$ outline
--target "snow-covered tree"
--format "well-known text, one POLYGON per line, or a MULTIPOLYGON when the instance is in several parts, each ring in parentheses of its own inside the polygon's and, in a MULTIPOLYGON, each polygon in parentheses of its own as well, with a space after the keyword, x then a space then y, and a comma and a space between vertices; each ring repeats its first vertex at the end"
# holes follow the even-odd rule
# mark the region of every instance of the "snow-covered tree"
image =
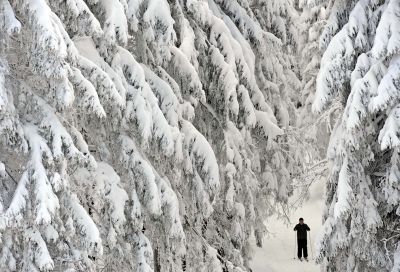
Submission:
POLYGON ((316 90, 316 80, 320 65, 321 58, 320 37, 328 20, 326 19, 330 6, 329 1, 321 0, 303 0, 298 2, 298 7, 301 11, 300 26, 301 31, 300 52, 300 56, 299 60, 301 69, 302 87, 301 95, 298 99, 297 107, 299 108, 299 120, 302 133, 303 141, 307 142, 314 160, 320 160, 325 158, 326 152, 326 148, 328 144, 330 135, 337 117, 337 113, 341 108, 340 102, 335 101, 329 110, 320 115, 312 114, 312 104, 316 90))
POLYGON ((399 246, 400 188, 398 176, 399 136, 398 108, 400 88, 399 81, 398 59, 400 44, 400 35, 398 26, 400 21, 400 2, 396 0, 378 1, 368 0, 358 1, 332 1, 329 18, 321 37, 321 43, 325 51, 321 61, 321 68, 317 78, 317 91, 313 105, 314 111, 319 112, 329 107, 332 101, 338 97, 342 102, 344 110, 334 129, 328 152, 328 156, 331 162, 330 174, 328 179, 323 231, 318 250, 318 261, 323 264, 323 271, 399 271, 399 246))
POLYGON ((64 1, 26 0, 0 0, 0 232, 1 236, 0 271, 98 271, 102 270, 137 271, 246 271, 250 257, 249 239, 253 229, 260 245, 265 228, 263 222, 268 215, 282 212, 292 191, 291 176, 301 169, 300 152, 293 154, 298 144, 287 133, 295 123, 296 110, 292 100, 301 85, 296 75, 295 48, 298 43, 297 30, 292 27, 297 15, 290 0, 273 2, 233 0, 184 1, 150 0, 68 0, 64 1))

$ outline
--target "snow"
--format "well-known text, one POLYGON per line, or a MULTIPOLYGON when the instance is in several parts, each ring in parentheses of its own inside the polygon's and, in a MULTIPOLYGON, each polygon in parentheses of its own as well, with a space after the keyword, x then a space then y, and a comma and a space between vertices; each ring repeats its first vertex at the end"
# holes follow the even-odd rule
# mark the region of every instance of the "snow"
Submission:
POLYGON ((6 254, 10 267, 26 271, 48 270, 54 267, 62 271, 106 269, 109 265, 116 270, 152 271, 158 264, 153 259, 153 250, 161 267, 174 271, 187 270, 222 271, 225 264, 229 271, 243 272, 251 255, 247 246, 251 227, 262 234, 262 221, 270 214, 280 211, 280 205, 287 200, 292 181, 290 176, 301 168, 303 162, 291 159, 290 133, 286 134, 296 122, 296 91, 301 84, 297 76, 296 48, 299 42, 293 22, 296 16, 291 1, 205 0, 172 1, 164 0, 73 0, 57 1, 35 0, 0 0, 0 9, 6 16, 0 16, 0 38, 1 49, 0 59, 0 143, 13 151, 13 156, 1 156, 0 176, 5 166, 10 169, 11 176, 20 180, 13 186, 0 186, 0 205, 5 211, 0 214, 0 271, 4 270, 6 254), (21 157, 21 164, 13 168, 14 154, 21 157), (211 216, 212 212, 226 211, 228 215, 211 216), (25 146, 27 153, 22 155, 18 146, 25 146), (23 35, 12 35, 20 29, 23 35), (263 185, 263 177, 270 179, 263 185), (14 238, 25 237, 26 241, 14 238))
POLYGON ((158 39, 163 38, 164 42, 168 43, 174 40, 175 34, 173 27, 174 21, 171 16, 170 11, 169 3, 165 0, 149 0, 148 3, 147 10, 144 12, 143 17, 144 22, 152 27, 152 29, 148 29, 144 35, 150 40, 158 39), (155 35, 154 31, 156 28, 156 24, 158 24, 161 23, 165 28, 164 33, 157 33, 160 35, 155 35))
POLYGON ((82 206, 79 200, 75 194, 71 193, 67 198, 66 204, 70 211, 77 227, 80 231, 80 233, 83 237, 83 244, 87 246, 90 250, 90 253, 96 255, 98 254, 101 255, 103 251, 102 242, 99 231, 96 225, 86 211, 82 206))
POLYGON ((150 69, 145 65, 141 65, 145 74, 146 79, 152 90, 159 100, 160 108, 171 126, 178 127, 178 113, 179 101, 169 84, 160 78, 150 69))
POLYGON ((384 150, 388 148, 398 147, 400 144, 400 140, 398 136, 398 132, 400 131, 400 124, 399 120, 400 116, 400 107, 398 104, 389 114, 386 121, 384 126, 380 132, 378 140, 379 141, 381 145, 381 149, 384 150))
MULTIPOLYGON (((365 93, 368 92, 373 95, 379 92, 381 96, 384 96, 382 89, 378 89, 379 82, 386 71, 386 67, 380 62, 377 62, 370 67, 367 73, 365 73, 364 77, 359 79, 355 80, 353 86, 353 90, 348 99, 347 106, 345 111, 348 116, 347 124, 347 129, 352 129, 359 125, 365 118, 367 114, 367 106, 364 102, 365 98, 365 93)), ((376 98, 378 101, 383 99, 379 96, 376 98)))
POLYGON ((202 101, 206 100, 204 91, 202 88, 202 84, 198 74, 186 55, 179 49, 171 45, 170 49, 172 56, 172 63, 177 71, 179 71, 185 79, 187 81, 185 85, 189 87, 187 91, 191 96, 192 102, 196 103, 198 100, 202 101))
POLYGON ((21 24, 15 17, 14 11, 13 10, 10 4, 7 0, 0 2, 0 9, 4 14, 5 25, 7 32, 7 34, 12 34, 17 33, 19 32, 21 28, 21 24))
POLYGON ((394 57, 390 62, 386 72, 382 79, 379 83, 379 87, 377 89, 377 95, 371 98, 368 106, 370 111, 373 113, 377 112, 379 110, 385 110, 389 106, 393 105, 393 102, 398 101, 399 93, 395 83, 399 80, 400 68, 400 57, 394 57))
POLYGON ((153 258, 153 251, 151 247, 151 244, 147 237, 140 232, 136 232, 138 233, 133 234, 133 239, 138 249, 137 254, 137 260, 136 269, 133 271, 144 272, 153 272, 153 270, 149 264, 153 258))
POLYGON ((217 257, 217 250, 211 247, 207 247, 206 253, 206 257, 209 263, 208 271, 219 272, 223 272, 222 267, 219 265, 220 263, 217 257))
POLYGON ((129 199, 127 192, 121 187, 120 182, 120 178, 112 167, 108 164, 103 162, 99 162, 95 173, 94 174, 94 178, 95 182, 104 186, 105 194, 105 198, 108 202, 111 210, 110 215, 111 221, 115 229, 118 233, 122 232, 123 226, 125 224, 126 220, 124 212, 125 208, 125 204, 129 199))
POLYGON ((257 124, 261 127, 262 127, 265 133, 265 136, 271 139, 273 139, 277 136, 283 134, 283 130, 276 124, 276 120, 274 116, 262 111, 255 111, 257 120, 257 124))
POLYGON ((66 0, 66 4, 72 14, 73 13, 78 19, 80 15, 80 17, 85 17, 81 15, 89 16, 89 20, 85 23, 86 28, 81 28, 78 26, 82 25, 78 22, 76 22, 75 21, 78 32, 79 30, 85 33, 90 33, 95 35, 101 35, 103 32, 100 23, 90 10, 84 1, 85 0, 66 0))
MULTIPOLYGON (((305 202, 303 206, 293 211, 290 215, 291 224, 287 225, 280 220, 272 218, 266 222, 267 228, 271 233, 271 237, 265 238, 263 248, 256 247, 254 237, 251 241, 254 252, 254 257, 251 263, 251 267, 254 272, 320 272, 320 267, 310 258, 315 255, 316 243, 322 228, 321 221, 323 205, 323 201, 324 181, 318 181, 311 186, 309 199, 305 202), (295 233, 293 229, 299 217, 304 217, 305 223, 312 229, 309 233, 311 237, 313 253, 312 254, 309 241, 308 246, 309 262, 299 262, 297 259, 297 249, 295 249, 295 233), (296 260, 293 259, 295 254, 296 260)), ((290 201, 295 201, 299 194, 295 194, 290 201)))
POLYGON ((156 217, 158 217, 161 213, 161 201, 156 182, 155 175, 151 166, 141 155, 138 150, 133 140, 126 136, 121 136, 122 154, 122 159, 128 169, 130 169, 132 177, 139 177, 136 179, 139 196, 141 196, 140 200, 147 209, 149 213, 156 217))
POLYGON ((395 259, 393 267, 392 272, 400 271, 400 243, 398 243, 396 251, 394 255, 394 261, 395 259))
POLYGON ((144 1, 145 0, 128 0, 125 9, 126 11, 129 24, 129 26, 133 31, 137 31, 138 29, 139 19, 136 17, 140 7, 144 1))
POLYGON ((7 106, 8 102, 8 100, 5 85, 5 75, 7 72, 7 68, 6 64, 1 58, 0 60, 0 111, 3 112, 7 106))
POLYGON ((238 81, 231 66, 226 63, 222 54, 217 48, 212 46, 210 55, 212 59, 212 64, 219 70, 219 81, 225 94, 225 100, 227 104, 227 108, 231 110, 232 114, 238 115, 239 109, 239 104, 237 100, 237 95, 236 90, 238 81))
POLYGON ((112 101, 117 105, 122 107, 124 104, 125 91, 123 86, 115 72, 103 59, 99 54, 92 39, 88 37, 81 37, 74 40, 74 43, 79 52, 77 63, 83 74, 94 86, 99 96, 100 101, 104 104, 111 103, 108 101, 112 101))
POLYGON ((216 194, 219 188, 220 183, 219 174, 219 170, 217 161, 213 150, 205 137, 190 123, 185 121, 182 125, 182 131, 185 135, 184 145, 187 150, 187 154, 192 160, 194 166, 197 158, 202 160, 201 174, 205 175, 205 180, 204 182, 210 194, 216 194))
POLYGON ((66 45, 59 35, 58 31, 56 30, 52 21, 51 10, 45 1, 41 0, 35 0, 33 1, 28 1, 28 4, 24 4, 24 8, 34 15, 38 29, 44 29, 37 37, 38 41, 38 44, 48 47, 49 50, 53 51, 57 51, 61 57, 66 57, 66 45))
MULTIPOLYGON (((135 59, 130 52, 119 46, 118 53, 113 60, 113 64, 122 68, 128 76, 126 78, 129 85, 128 90, 129 99, 128 100, 126 113, 128 120, 137 122, 142 135, 142 139, 145 144, 149 142, 153 137, 157 139, 161 142, 161 147, 165 154, 165 155, 169 156, 173 154, 174 136, 172 132, 172 127, 170 126, 158 104, 158 100, 146 79, 146 74, 144 68, 135 59)), ((151 77, 152 75, 148 73, 147 76, 151 77)), ((153 79, 156 77, 154 74, 153 79)))
POLYGON ((29 182, 29 175, 26 170, 22 175, 14 194, 12 201, 9 206, 5 213, 0 214, 0 229, 1 231, 8 227, 19 224, 22 219, 22 210, 26 207, 28 195, 28 191, 26 187, 29 182))
POLYGON ((48 163, 52 163, 52 157, 50 149, 47 145, 45 140, 39 135, 36 127, 32 125, 26 125, 24 128, 24 133, 29 145, 31 152, 31 158, 30 163, 31 171, 33 171, 32 178, 35 183, 34 191, 36 196, 35 202, 36 222, 38 224, 44 223, 46 224, 50 223, 56 211, 59 207, 59 202, 57 197, 54 193, 51 186, 42 160, 43 154, 48 157, 48 163))
POLYGON ((3 164, 0 160, 0 178, 3 178, 7 175, 4 163, 3 164))
POLYGON ((57 232, 53 226, 51 225, 47 225, 45 228, 44 232, 44 236, 45 236, 47 242, 54 242, 58 240, 59 236, 57 232))
POLYGON ((86 79, 78 69, 72 67, 72 72, 71 81, 83 94, 84 92, 83 98, 81 103, 84 110, 88 110, 96 115, 101 118, 106 116, 105 111, 99 100, 98 95, 95 88, 90 81, 86 79))
POLYGON ((106 40, 113 41, 113 42, 117 40, 122 43, 126 44, 128 40, 128 25, 126 17, 124 12, 124 8, 120 1, 101 0, 100 2, 104 10, 107 19, 104 25, 104 32, 106 36, 106 40))
POLYGON ((36 228, 32 228, 27 230, 27 234, 25 239, 29 240, 29 243, 32 243, 32 248, 33 246, 37 247, 37 250, 35 250, 33 255, 34 255, 33 259, 38 268, 42 271, 54 270, 54 263, 46 246, 46 244, 42 237, 40 233, 36 228))
POLYGON ((182 52, 187 58, 188 59, 193 62, 195 67, 197 67, 198 63, 197 62, 198 53, 195 48, 195 35, 193 30, 190 26, 190 24, 187 19, 182 16, 181 23, 182 24, 180 33, 181 39, 181 43, 179 47, 179 48, 182 52))
POLYGON ((215 2, 219 4, 226 9, 227 9, 228 13, 232 14, 236 24, 240 26, 240 28, 245 34, 245 36, 251 36, 258 41, 261 41, 263 36, 264 32, 260 26, 260 25, 255 22, 247 13, 244 8, 240 6, 240 4, 235 1, 225 0, 215 0, 215 2))
POLYGON ((354 49, 352 45, 352 41, 349 36, 347 28, 343 28, 332 40, 324 54, 321 60, 321 68, 317 77, 317 89, 315 99, 312 106, 312 110, 316 113, 320 113, 326 106, 329 103, 333 96, 343 84, 348 76, 346 74, 343 67, 347 67, 351 59, 354 55, 354 49))
POLYGON ((142 211, 141 213, 142 208, 138 197, 136 192, 137 191, 133 189, 131 194, 131 198, 132 204, 130 208, 131 208, 130 214, 132 221, 131 219, 131 224, 134 230, 134 231, 138 231, 142 229, 143 228, 142 219, 142 211))
POLYGON ((376 31, 376 35, 373 48, 372 49, 372 54, 376 57, 381 57, 385 55, 393 55, 399 53, 400 33, 399 29, 400 25, 400 20, 398 15, 400 11, 399 5, 400 1, 398 0, 390 0, 385 10, 381 20, 378 26, 376 31))
POLYGON ((348 168, 348 159, 349 158, 345 157, 341 170, 339 174, 339 178, 337 188, 337 201, 335 204, 334 209, 334 213, 335 219, 339 218, 350 209, 351 204, 351 200, 352 190, 349 184, 350 180, 349 181, 348 168))

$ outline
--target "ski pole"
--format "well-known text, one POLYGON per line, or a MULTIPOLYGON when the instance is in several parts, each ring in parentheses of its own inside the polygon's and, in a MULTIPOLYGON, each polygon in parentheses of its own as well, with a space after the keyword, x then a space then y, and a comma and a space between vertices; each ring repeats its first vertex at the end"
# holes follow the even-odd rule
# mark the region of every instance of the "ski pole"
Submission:
POLYGON ((314 259, 312 246, 311 235, 311 231, 309 234, 310 247, 311 255, 312 259, 314 259))
POLYGON ((294 233, 295 242, 294 245, 295 245, 294 250, 294 255, 293 259, 296 259, 296 250, 297 244, 296 233, 294 233))

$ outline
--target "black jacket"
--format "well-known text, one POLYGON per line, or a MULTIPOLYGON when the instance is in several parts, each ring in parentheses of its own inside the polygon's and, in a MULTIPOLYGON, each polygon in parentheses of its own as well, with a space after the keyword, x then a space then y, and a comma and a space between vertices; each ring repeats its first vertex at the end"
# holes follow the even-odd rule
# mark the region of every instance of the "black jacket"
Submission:
POLYGON ((310 231, 310 229, 307 224, 301 224, 303 225, 297 224, 294 229, 296 232, 297 230, 297 239, 307 239, 307 231, 310 231))

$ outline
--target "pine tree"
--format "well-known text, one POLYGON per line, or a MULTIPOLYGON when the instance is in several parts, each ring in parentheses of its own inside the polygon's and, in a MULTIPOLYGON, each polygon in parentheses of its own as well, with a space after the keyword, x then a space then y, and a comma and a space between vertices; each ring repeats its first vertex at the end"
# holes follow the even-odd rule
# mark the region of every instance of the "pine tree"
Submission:
POLYGON ((325 27, 328 23, 327 10, 329 7, 329 1, 319 1, 309 0, 307 1, 299 1, 299 6, 301 14, 301 19, 300 17, 302 38, 300 46, 300 66, 302 69, 301 78, 302 76, 302 88, 301 95, 298 99, 297 107, 299 108, 299 121, 304 141, 308 143, 310 153, 314 157, 313 160, 319 161, 324 160, 326 153, 326 148, 329 142, 329 138, 339 111, 342 108, 339 102, 335 101, 330 109, 322 114, 318 115, 312 113, 312 103, 315 97, 316 85, 316 80, 320 65, 321 58, 320 37, 325 27))
POLYGON ((390 0, 386 1, 362 0, 358 1, 334 1, 330 9, 330 17, 321 37, 321 43, 325 49, 321 62, 321 68, 317 78, 317 91, 313 107, 314 111, 319 112, 327 108, 337 96, 342 101, 344 109, 336 125, 331 138, 328 154, 331 164, 330 173, 327 185, 326 205, 324 219, 323 234, 319 244, 317 261, 323 263, 323 271, 399 271, 399 203, 398 162, 398 124, 397 109, 399 88, 398 84, 397 57, 400 47, 399 32, 396 26, 399 22, 399 1, 390 0))
POLYGON ((296 74, 295 49, 298 43, 297 30, 290 27, 297 16, 290 1, 265 6, 264 1, 233 1, 229 0, 201 1, 74 0, 60 1, 0 0, 0 187, 0 230, 1 236, 0 271, 96 271, 100 270, 165 271, 244 271, 248 269, 250 256, 249 238, 254 229, 260 245, 265 228, 263 222, 267 216, 285 209, 292 190, 291 176, 301 169, 300 154, 290 155, 298 148, 288 132, 295 125, 296 113, 293 98, 300 85, 296 74))

